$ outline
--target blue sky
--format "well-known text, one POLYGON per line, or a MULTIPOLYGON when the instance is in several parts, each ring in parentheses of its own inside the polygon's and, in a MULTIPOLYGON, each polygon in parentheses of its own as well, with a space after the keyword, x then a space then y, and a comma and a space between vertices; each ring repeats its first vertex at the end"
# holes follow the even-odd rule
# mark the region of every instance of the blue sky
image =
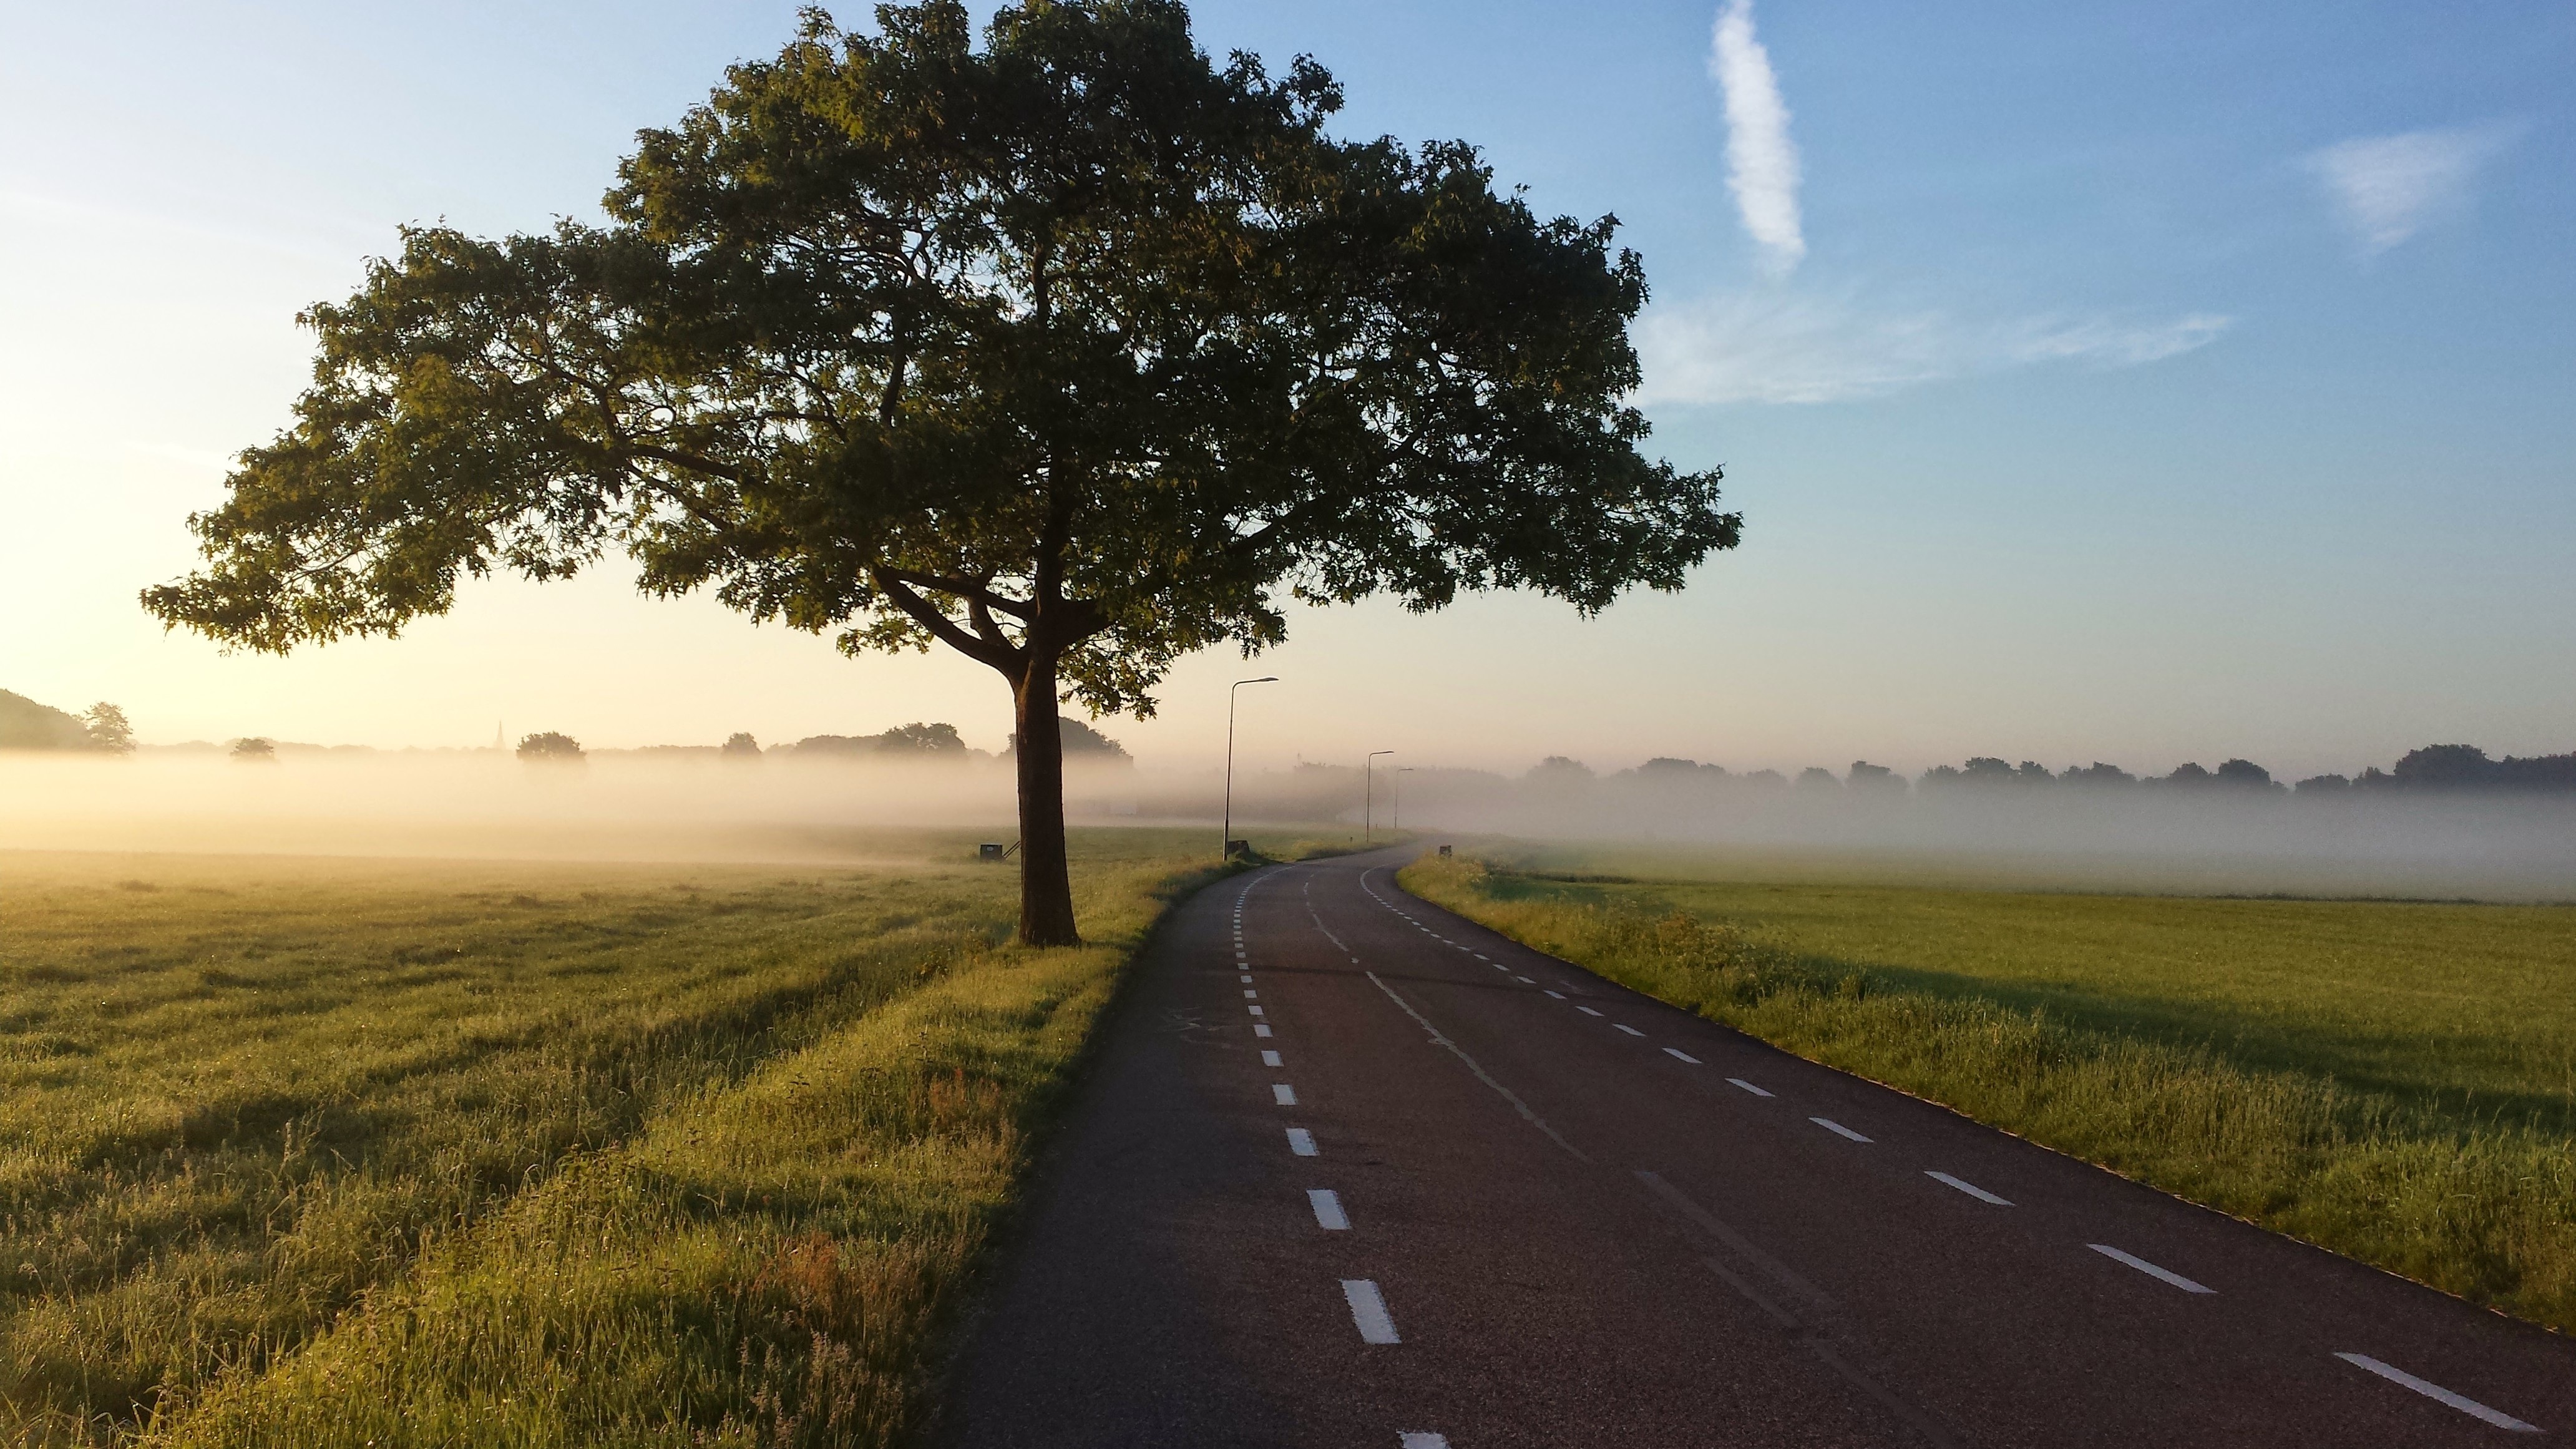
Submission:
MULTIPOLYGON (((1347 133, 1470 139, 1543 210, 1620 216, 1656 287, 1639 334, 1658 449, 1685 466, 1727 463, 1748 535, 1679 597, 1635 599, 1588 623, 1543 600, 1487 598, 1423 620, 1371 606, 1297 618, 1291 644, 1253 671, 1289 676, 1250 738, 1263 759, 1398 746, 1419 761, 1516 767, 1559 751, 1611 768, 1669 752, 1749 767, 1879 759, 1913 768, 1978 752, 2155 769, 2243 754, 2290 773, 2354 768, 2438 738, 2527 753, 2576 747, 2576 87, 2576 8, 2565 6, 1756 4, 1737 9, 1723 56, 1715 5, 1202 4, 1207 46, 1317 55, 1347 84, 1347 133)), ((817 641, 741 625, 710 602, 645 603, 614 576, 545 590, 496 582, 409 638, 250 661, 158 633, 132 595, 187 566, 182 515, 217 498, 224 456, 277 428, 307 365, 295 308, 347 290, 399 221, 440 217, 488 233, 588 211, 634 132, 701 97, 727 59, 773 50, 793 25, 788 5, 8 5, 0 21, 0 617, 0 686, 66 704, 118 699, 156 740, 255 733, 397 745, 488 741, 495 721, 615 744, 850 731, 938 717, 998 745, 1006 699, 981 669, 938 658, 843 662, 817 641)), ((1155 757, 1205 758, 1234 659, 1206 656, 1176 672, 1160 719, 1109 727, 1155 757)))

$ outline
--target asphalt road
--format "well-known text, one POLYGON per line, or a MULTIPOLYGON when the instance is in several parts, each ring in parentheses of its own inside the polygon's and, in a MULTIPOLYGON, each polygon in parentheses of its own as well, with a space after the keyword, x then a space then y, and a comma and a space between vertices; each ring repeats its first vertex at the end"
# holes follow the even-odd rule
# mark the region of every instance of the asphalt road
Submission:
POLYGON ((964 1446, 1326 1445, 1416 1449, 1599 1445, 2477 1445, 2576 1434, 2576 1344, 2203 1210, 1643 998, 1400 893, 1384 853, 1267 870, 1221 883, 1178 908, 1119 1004, 973 1335, 944 1437, 964 1446))

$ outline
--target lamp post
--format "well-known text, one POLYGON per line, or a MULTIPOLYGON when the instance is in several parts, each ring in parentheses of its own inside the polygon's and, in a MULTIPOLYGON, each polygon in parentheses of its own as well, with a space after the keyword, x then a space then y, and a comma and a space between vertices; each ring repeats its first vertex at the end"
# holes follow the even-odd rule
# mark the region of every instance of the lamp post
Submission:
POLYGON ((1364 758, 1364 842, 1373 842, 1373 777, 1371 773, 1374 759, 1383 755, 1390 755, 1396 752, 1390 749, 1371 752, 1364 758))
POLYGON ((1234 748, 1236 692, 1244 685, 1279 681, 1277 676, 1266 676, 1237 681, 1230 687, 1223 820, 1221 828, 1221 863, 1231 857, 1231 777, 1234 748))
MULTIPOLYGON (((1401 834, 1401 783, 1400 778, 1391 780, 1393 798, 1393 812, 1392 833, 1401 834)), ((1399 767, 1392 772, 1399 778, 1401 774, 1415 772, 1413 767, 1399 767)))

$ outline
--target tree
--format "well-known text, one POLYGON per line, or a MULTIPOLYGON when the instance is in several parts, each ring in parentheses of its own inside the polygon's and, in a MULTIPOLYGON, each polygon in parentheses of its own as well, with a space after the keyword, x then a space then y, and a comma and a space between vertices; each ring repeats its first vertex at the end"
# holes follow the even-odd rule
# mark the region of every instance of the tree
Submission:
POLYGON ((2247 789, 2273 791, 2279 788, 2266 768, 2241 758, 2232 758, 2223 762, 2216 770, 2213 777, 2215 783, 2247 789))
POLYGON ((133 729, 125 713, 117 705, 103 701, 93 705, 84 715, 86 733, 92 748, 112 753, 131 754, 136 748, 133 729))
POLYGON ((2397 784, 2404 787, 2444 789, 2472 788, 2492 784, 2500 773, 2497 766, 2481 748, 2461 744, 2441 744, 2416 748, 2397 761, 2390 772, 2397 784))
POLYGON ((729 758, 758 758, 761 754, 761 749, 753 735, 747 732, 733 732, 720 748, 720 755, 729 758))
POLYGON ((1846 779, 1847 787, 1853 790, 1892 795, 1903 795, 1907 788, 1906 780, 1888 767, 1857 760, 1850 765, 1846 779))
POLYGON ((966 758, 968 748, 954 725, 945 722, 931 723, 915 722, 891 728, 877 738, 877 749, 882 753, 923 758, 966 758))
POLYGON ((273 740, 261 737, 245 737, 235 741, 230 751, 230 757, 236 761, 256 763, 276 763, 277 754, 273 740))
POLYGON ((1739 538, 1713 472, 1681 473, 1638 454, 1648 426, 1623 400, 1640 378, 1626 329, 1647 294, 1641 260, 1612 246, 1616 219, 1542 221, 1463 143, 1340 142, 1324 132, 1341 91, 1310 59, 1273 78, 1253 56, 1211 65, 1176 0, 1030 0, 995 16, 979 49, 959 3, 881 7, 878 35, 844 35, 817 11, 775 61, 742 64, 674 128, 644 132, 604 204, 608 222, 492 241, 416 226, 349 301, 310 309, 320 355, 291 430, 243 455, 223 507, 193 518, 206 566, 144 598, 162 620, 261 651, 398 629, 451 606, 460 575, 566 576, 621 547, 656 595, 707 587, 753 617, 836 634, 845 651, 948 646, 1000 673, 1013 694, 1023 856, 1021 940, 1077 941, 1065 855, 1058 700, 1144 715, 1171 661, 1219 642, 1253 653, 1285 638, 1284 604, 1391 596, 1427 612, 1467 590, 1530 587, 1594 613, 1632 586, 1679 589, 1689 568, 1739 538))
POLYGON ((524 761, 540 763, 579 763, 586 760, 586 752, 576 739, 558 732, 549 731, 525 735, 516 747, 517 757, 524 761))

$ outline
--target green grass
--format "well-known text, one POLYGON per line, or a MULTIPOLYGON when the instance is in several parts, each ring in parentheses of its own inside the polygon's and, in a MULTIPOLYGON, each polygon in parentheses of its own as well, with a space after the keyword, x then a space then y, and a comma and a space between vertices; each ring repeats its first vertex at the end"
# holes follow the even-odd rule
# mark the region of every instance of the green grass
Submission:
MULTIPOLYGON (((26 1444, 879 1444, 916 1432, 932 1404, 941 1340, 1051 1105, 1117 975, 1175 890, 1206 875, 1206 842, 1161 831, 1089 831, 1077 841, 1076 888, 1089 947, 1040 953, 1008 946, 1017 873, 968 863, 838 869, 603 867, 0 855, 0 1432, 26 1444)), ((963 841, 915 839, 953 861, 963 841)))
POLYGON ((1898 1087, 2176 1193, 2563 1331, 2576 1329, 2576 908, 2048 894, 1824 881, 1689 881, 1513 873, 1463 861, 1418 863, 1400 877, 1407 888, 1603 974, 1799 1053, 1898 1087))

